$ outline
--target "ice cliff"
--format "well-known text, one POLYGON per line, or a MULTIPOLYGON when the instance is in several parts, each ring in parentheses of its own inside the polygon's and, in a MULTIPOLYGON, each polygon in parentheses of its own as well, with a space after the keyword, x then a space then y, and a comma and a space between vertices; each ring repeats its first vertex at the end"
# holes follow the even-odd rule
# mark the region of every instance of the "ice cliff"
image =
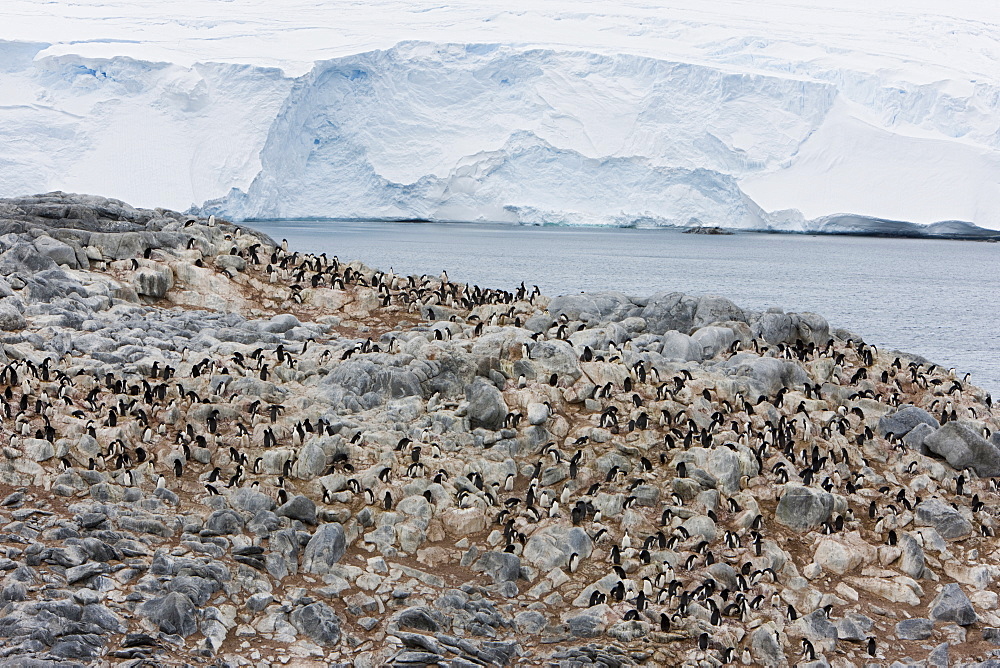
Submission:
MULTIPOLYGON (((1000 230, 1000 85, 993 79, 960 84, 951 79, 914 84, 893 73, 830 69, 808 62, 784 66, 747 60, 748 43, 725 42, 712 62, 505 45, 416 42, 320 61, 299 78, 259 65, 196 63, 190 66, 120 57, 44 56, 47 43, 0 43, 0 197, 54 189, 101 193, 148 205, 191 206, 238 219, 311 217, 464 220, 603 225, 716 225, 739 228, 831 231, 902 228, 894 222, 964 221, 1000 230)), ((957 229, 938 225, 931 233, 957 229)))

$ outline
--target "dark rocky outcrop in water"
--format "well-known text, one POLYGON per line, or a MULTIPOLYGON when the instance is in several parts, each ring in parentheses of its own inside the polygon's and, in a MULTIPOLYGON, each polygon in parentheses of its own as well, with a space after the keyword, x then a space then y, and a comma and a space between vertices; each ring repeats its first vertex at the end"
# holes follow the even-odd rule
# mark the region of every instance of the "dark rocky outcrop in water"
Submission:
POLYGON ((549 298, 524 287, 511 293, 454 283, 443 277, 390 275, 355 262, 288 249, 245 227, 94 197, 55 193, 0 202, 0 666, 163 665, 270 666, 741 665, 992 665, 1000 624, 996 595, 997 419, 988 394, 917 357, 878 350, 813 313, 749 312, 723 298, 668 293, 639 298, 612 292, 549 298))

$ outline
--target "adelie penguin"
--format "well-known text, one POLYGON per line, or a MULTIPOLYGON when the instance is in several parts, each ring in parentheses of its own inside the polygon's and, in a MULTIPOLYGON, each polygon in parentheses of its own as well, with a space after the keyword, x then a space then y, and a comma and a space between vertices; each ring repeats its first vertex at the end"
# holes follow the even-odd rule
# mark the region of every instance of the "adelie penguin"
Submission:
POLYGON ((568 564, 568 569, 570 573, 574 573, 578 570, 579 566, 580 558, 578 553, 574 552, 570 556, 568 564))

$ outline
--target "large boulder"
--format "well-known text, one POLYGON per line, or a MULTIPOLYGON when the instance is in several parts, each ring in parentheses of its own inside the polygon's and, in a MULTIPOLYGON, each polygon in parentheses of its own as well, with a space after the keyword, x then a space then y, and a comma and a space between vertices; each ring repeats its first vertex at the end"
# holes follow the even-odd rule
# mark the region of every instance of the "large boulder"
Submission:
POLYGON ((816 528, 829 519, 834 506, 834 496, 822 490, 795 484, 787 484, 776 509, 775 519, 780 523, 790 528, 802 531, 816 528))
POLYGON ((21 242, 12 247, 0 256, 0 274, 6 276, 16 272, 21 274, 30 276, 34 273, 57 267, 56 262, 46 255, 40 254, 34 245, 26 242, 21 242))
POLYGON ((780 666, 788 664, 778 632, 770 621, 752 632, 750 644, 753 657, 758 665, 765 666, 780 666))
POLYGON ((930 637, 933 633, 933 623, 930 619, 924 618, 904 619, 897 623, 895 627, 896 637, 900 640, 924 640, 930 637))
POLYGON ((56 264, 69 266, 71 268, 75 269, 79 267, 75 250, 69 245, 46 235, 43 235, 34 240, 34 244, 39 253, 53 260, 56 264))
POLYGON ((318 444, 311 442, 301 448, 294 466, 294 472, 295 476, 301 479, 310 480, 323 474, 326 469, 327 456, 326 453, 318 444))
POLYGON ((879 435, 884 437, 891 433, 898 437, 902 437, 908 434, 919 424, 925 424, 937 430, 939 424, 929 412, 916 406, 904 406, 893 412, 880 417, 877 430, 879 435))
POLYGON ((277 515, 291 518, 312 525, 316 524, 316 505, 310 498, 300 495, 295 495, 275 511, 277 515))
POLYGON ((346 551, 346 536, 342 525, 338 523, 328 523, 319 527, 306 546, 303 559, 303 568, 305 572, 322 575, 330 572, 333 565, 340 561, 346 551))
POLYGON ((943 622, 954 622, 961 626, 968 626, 979 620, 973 605, 957 583, 949 583, 944 586, 939 594, 931 603, 929 607, 931 620, 943 622))
POLYGON ((162 632, 188 637, 197 631, 196 609, 192 601, 184 594, 177 592, 173 592, 164 596, 144 602, 137 609, 138 614, 153 621, 162 632))
POLYGON ((482 377, 476 377, 466 389, 466 399, 468 403, 467 413, 473 428, 482 427, 495 431, 502 427, 508 408, 501 393, 494 384, 482 377))
POLYGON ((165 296, 174 284, 174 278, 172 270, 164 265, 157 267, 142 267, 134 274, 133 283, 137 294, 157 299, 165 296))
POLYGON ((973 427, 961 422, 953 421, 948 423, 924 439, 923 444, 928 450, 945 458, 951 466, 958 470, 971 468, 981 477, 1000 477, 1000 450, 993 444, 987 441, 973 427))
POLYGON ((876 556, 876 550, 861 538, 855 531, 841 536, 827 536, 818 542, 814 556, 814 562, 829 571, 843 575, 875 560, 876 556))
POLYGON ((830 332, 828 323, 823 317, 813 313, 792 313, 788 314, 776 311, 762 313, 757 321, 752 324, 751 331, 755 337, 762 338, 769 343, 774 344, 782 343, 791 344, 798 342, 820 345, 824 344, 830 339, 830 332))
POLYGON ((907 533, 900 536, 899 542, 899 546, 901 550, 900 563, 900 569, 907 575, 914 578, 921 578, 925 567, 925 559, 923 549, 919 542, 914 538, 912 534, 907 533))
POLYGON ((946 539, 957 539, 970 535, 973 530, 972 524, 957 510, 939 499, 930 499, 922 501, 916 508, 915 515, 915 523, 920 526, 932 526, 940 536, 946 539))
POLYGON ((346 392, 361 397, 367 395, 372 395, 382 401, 422 395, 419 377, 405 365, 413 359, 407 355, 391 355, 384 353, 366 354, 363 358, 352 358, 340 364, 324 379, 323 383, 341 390, 330 395, 334 401, 339 401, 346 392))
POLYGON ((647 331, 651 333, 663 333, 673 330, 686 334, 697 328, 717 322, 738 321, 746 322, 744 311, 727 299, 715 296, 692 297, 681 293, 659 293, 650 297, 638 314, 647 322, 647 331))
POLYGON ((731 327, 713 326, 707 326, 698 329, 690 336, 701 346, 701 357, 709 359, 724 351, 729 349, 738 338, 736 333, 731 327))
POLYGON ((12 331, 24 329, 27 325, 26 319, 18 309, 13 304, 0 302, 0 330, 7 331, 12 331))
POLYGON ((541 341, 530 344, 530 365, 540 380, 547 380, 553 374, 557 375, 559 386, 568 386, 577 380, 581 375, 578 358, 579 355, 568 342, 557 340, 541 341))
POLYGON ((667 331, 663 337, 663 342, 660 353, 663 357, 669 360, 692 361, 702 361, 703 349, 701 344, 689 335, 676 331, 667 331))
POLYGON ((810 382, 810 378, 802 367, 793 360, 766 357, 762 357, 750 352, 742 352, 725 361, 718 364, 717 368, 735 378, 744 378, 752 382, 757 389, 769 395, 776 394, 781 388, 790 388, 803 387, 805 383, 810 382))
POLYGON ((290 616, 291 623, 299 632, 304 634, 320 646, 331 647, 337 644, 341 636, 340 620, 334 611, 329 606, 322 602, 315 602, 293 611, 290 616))
POLYGON ((616 312, 631 304, 628 299, 623 293, 609 292, 605 293, 585 293, 574 295, 565 295, 552 298, 547 309, 553 317, 565 316, 570 320, 607 320, 616 312))
POLYGON ((213 533, 228 535, 241 533, 244 527, 244 522, 242 517, 235 510, 225 509, 212 512, 205 522, 205 528, 213 533))
POLYGON ((474 571, 486 572, 493 579, 494 583, 513 582, 518 579, 520 571, 520 560, 518 556, 510 553, 491 551, 483 554, 473 567, 474 571))
POLYGON ((554 568, 562 568, 568 565, 571 555, 575 553, 582 559, 589 557, 593 550, 593 543, 589 535, 580 527, 551 526, 535 532, 529 539, 524 548, 523 557, 528 561, 543 571, 548 571, 554 568))

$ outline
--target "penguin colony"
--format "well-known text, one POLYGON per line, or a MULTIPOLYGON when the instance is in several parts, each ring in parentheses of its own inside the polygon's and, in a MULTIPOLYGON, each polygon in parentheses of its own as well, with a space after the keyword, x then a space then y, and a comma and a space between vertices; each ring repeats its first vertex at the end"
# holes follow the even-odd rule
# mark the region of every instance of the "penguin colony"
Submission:
MULTIPOLYGON (((428 548, 514 613, 540 609, 548 624, 533 634, 499 628, 497 637, 517 640, 522 665, 548 665, 556 651, 592 642, 622 647, 621 662, 651 665, 801 665, 821 659, 843 666, 926 657, 928 644, 895 638, 894 624, 909 617, 929 617, 938 586, 956 581, 972 596, 979 616, 965 643, 952 643, 952 660, 983 658, 990 649, 972 640, 1000 619, 989 606, 993 586, 973 587, 965 574, 978 565, 998 574, 996 480, 957 468, 880 428, 880 419, 904 406, 922 407, 941 425, 961 422, 987 443, 998 426, 991 397, 952 371, 850 338, 773 343, 746 335, 712 358, 715 364, 746 354, 794 362, 809 380, 771 393, 731 381, 707 363, 648 364, 627 337, 598 348, 573 342, 588 324, 546 311, 550 299, 524 284, 512 291, 482 288, 437 276, 402 276, 288 248, 227 223, 189 220, 184 229, 211 227, 216 248, 192 240, 180 255, 253 296, 246 315, 293 313, 302 323, 342 316, 322 334, 297 343, 233 345, 208 352, 188 350, 112 370, 77 356, 8 350, 0 374, 0 398, 5 448, 20 453, 44 440, 59 454, 40 465, 51 474, 98 471, 123 488, 168 489, 189 508, 244 488, 258 490, 280 506, 301 495, 316 503, 318 522, 338 521, 348 529, 347 563, 379 553, 366 536, 381 513, 395 513, 406 497, 423 496, 434 518, 418 551, 428 548), (497 354, 488 377, 501 387, 506 411, 489 430, 450 430, 450 420, 472 420, 469 397, 429 391, 421 399, 428 414, 449 415, 449 420, 391 421, 376 409, 346 411, 307 399, 308 387, 351 360, 416 354, 431 358, 474 346, 486 341, 497 354), (805 528, 780 515, 783 496, 794 487, 833 501, 827 513, 805 528), (937 530, 917 521, 920 504, 937 499, 970 524, 970 533, 942 542, 937 530), (503 595, 473 560, 488 551, 515 555, 522 566, 515 590, 503 595), (864 546, 841 573, 818 564, 822 545, 864 546), (554 346, 572 352, 579 374, 552 372, 537 356, 554 346), (550 561, 531 541, 555 528, 574 538, 550 561), (284 388, 283 400, 230 390, 243 378, 284 388), (299 453, 320 438, 336 444, 318 472, 299 453), (860 632, 831 638, 815 631, 849 618, 860 632), (904 575, 904 543, 921 554, 922 568, 904 575), (355 309, 328 310, 338 292, 352 297, 355 309), (89 443, 89 454, 55 446, 64 439, 89 443), (530 317, 549 315, 547 326, 525 329, 530 317), (574 636, 574 624, 593 620, 594 631, 574 636), (896 601, 879 581, 910 592, 896 601), (520 446, 496 457, 491 451, 515 440, 520 446)), ((141 268, 170 263, 170 251, 145 248, 139 257, 93 267, 122 283, 141 268)), ((365 649, 373 665, 389 665, 402 651, 392 635, 377 627, 365 649)), ((181 285, 150 306, 174 307, 181 285)), ((262 570, 261 561, 245 555, 236 562, 262 570)), ((951 633, 940 624, 934 646, 951 633)), ((334 602, 346 626, 352 617, 334 602)))

